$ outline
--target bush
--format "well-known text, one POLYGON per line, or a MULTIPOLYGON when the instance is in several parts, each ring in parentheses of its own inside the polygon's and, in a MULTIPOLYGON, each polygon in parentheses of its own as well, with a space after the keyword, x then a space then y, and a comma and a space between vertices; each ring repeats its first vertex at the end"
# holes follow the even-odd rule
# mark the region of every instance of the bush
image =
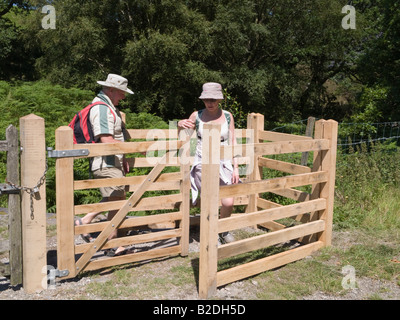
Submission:
POLYGON ((366 145, 364 144, 352 150, 350 154, 343 154, 339 152, 338 156, 336 182, 334 222, 338 228, 355 227, 361 227, 371 229, 391 229, 400 227, 400 217, 397 209, 399 192, 398 188, 400 184, 400 153, 394 144, 379 144, 371 145, 368 152, 366 145))
MULTIPOLYGON (((0 80, 0 107, 2 111, 2 116, 0 119, 0 140, 5 140, 5 130, 11 124, 19 129, 19 118, 33 113, 44 118, 45 124, 46 146, 55 147, 55 130, 60 126, 68 125, 75 113, 81 109, 93 99, 93 93, 86 90, 74 89, 66 89, 56 85, 52 85, 47 82, 42 81, 36 82, 24 82, 11 84, 0 80)), ((54 167, 55 163, 54 159, 49 159, 49 171, 47 175, 47 207, 54 211, 55 205, 55 171, 54 167)), ((6 171, 6 167, 5 154, 1 154, 4 159, 0 165, 0 177, 2 182, 5 181, 6 171)), ((6 196, 1 198, 1 206, 6 206, 7 200, 6 196)))
MULTIPOLYGON (((68 89, 42 81, 34 82, 21 82, 14 85, 0 80, 0 105, 2 112, 2 116, 0 119, 0 140, 5 140, 5 130, 11 123, 19 129, 19 118, 33 113, 38 116, 43 117, 45 121, 46 146, 55 148, 55 131, 58 127, 68 125, 76 113, 91 102, 96 93, 87 90, 83 90, 75 88, 68 89)), ((128 110, 123 110, 127 115, 127 127, 135 129, 148 128, 154 128, 165 129, 169 127, 160 117, 145 113, 133 114, 128 110)), ((47 207, 49 212, 55 212, 55 159, 48 159, 49 170, 46 177, 47 189, 47 207)), ((86 190, 75 193, 75 203, 78 204, 90 203, 99 201, 101 197, 98 190, 86 190)), ((85 179, 89 178, 89 162, 85 159, 75 161, 74 170, 75 179, 85 179)), ((0 156, 2 161, 0 165, 0 173, 1 183, 5 182, 6 172, 6 156, 4 152, 0 156)), ((0 206, 7 207, 7 197, 0 198, 0 206)))

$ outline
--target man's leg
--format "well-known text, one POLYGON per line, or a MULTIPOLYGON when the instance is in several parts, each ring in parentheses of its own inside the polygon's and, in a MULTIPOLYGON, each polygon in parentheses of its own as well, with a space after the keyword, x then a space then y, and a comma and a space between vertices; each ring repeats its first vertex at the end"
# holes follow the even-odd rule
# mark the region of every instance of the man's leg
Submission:
MULTIPOLYGON (((75 220, 75 226, 90 224, 93 220, 94 218, 98 216, 101 212, 90 212, 92 213, 88 213, 83 217, 75 220)), ((83 240, 87 242, 91 242, 91 240, 93 240, 90 234, 82 234, 81 236, 83 240)), ((100 202, 100 203, 105 201, 104 197, 100 202)))

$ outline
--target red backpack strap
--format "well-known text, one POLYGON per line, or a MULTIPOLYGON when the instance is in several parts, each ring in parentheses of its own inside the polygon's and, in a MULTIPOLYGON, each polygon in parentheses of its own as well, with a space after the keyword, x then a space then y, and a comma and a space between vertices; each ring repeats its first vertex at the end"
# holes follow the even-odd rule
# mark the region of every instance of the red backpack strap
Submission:
MULTIPOLYGON (((121 123, 123 135, 124 135, 124 139, 127 140, 129 139, 129 135, 127 131, 121 115, 119 111, 117 109, 116 111, 118 115, 121 119, 121 123)), ((107 104, 103 102, 100 101, 100 102, 93 103, 93 104, 89 106, 92 107, 96 105, 103 104, 108 106, 111 112, 114 117, 114 124, 116 121, 116 116, 114 112, 111 107, 107 104)))
POLYGON ((89 108, 90 108, 90 109, 95 106, 98 105, 103 105, 107 106, 110 110, 111 112, 114 117, 114 122, 116 121, 116 117, 114 112, 110 106, 107 103, 100 101, 93 103, 86 107, 89 108))

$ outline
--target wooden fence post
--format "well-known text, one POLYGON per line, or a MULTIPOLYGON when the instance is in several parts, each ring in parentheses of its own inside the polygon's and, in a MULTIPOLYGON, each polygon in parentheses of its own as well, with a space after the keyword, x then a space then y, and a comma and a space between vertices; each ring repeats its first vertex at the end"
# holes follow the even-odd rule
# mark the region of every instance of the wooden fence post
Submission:
MULTIPOLYGON (((306 131, 305 132, 305 136, 310 137, 312 137, 316 120, 315 117, 309 117, 307 123, 306 131)), ((307 166, 309 152, 304 152, 303 154, 302 152, 301 165, 303 166, 307 166)))
MULTIPOLYGON (((57 266, 59 270, 69 270, 69 278, 74 277, 76 273, 75 260, 74 226, 74 195, 73 158, 61 158, 56 160, 56 197, 57 219, 57 266)), ((73 130, 66 126, 57 129, 55 133, 56 143, 56 150, 73 150, 73 130)))
POLYGON ((202 143, 202 162, 201 201, 200 228, 200 250, 199 273, 199 298, 206 299, 215 294, 217 286, 218 231, 219 199, 219 179, 220 157, 220 134, 221 126, 217 124, 204 124, 204 133, 202 143))
MULTIPOLYGON (((32 205, 30 195, 24 191, 22 194, 22 226, 23 244, 22 248, 23 254, 23 286, 26 292, 30 294, 47 289, 47 281, 41 281, 47 276, 47 272, 43 273, 47 268, 46 231, 46 185, 44 184, 39 189, 39 195, 34 197, 32 205)), ((46 167, 45 125, 44 119, 33 114, 20 118, 20 138, 22 150, 21 157, 21 185, 27 187, 31 188, 37 185, 44 175, 46 167)))
POLYGON ((188 256, 189 252, 190 211, 190 191, 191 187, 190 178, 190 140, 191 138, 183 129, 180 133, 179 139, 185 142, 179 153, 178 159, 180 160, 181 182, 180 191, 182 195, 182 202, 180 208, 182 215, 182 219, 180 223, 180 226, 182 230, 182 235, 180 240, 181 248, 181 256, 188 256))
POLYGON ((320 212, 320 216, 319 218, 325 221, 325 231, 321 233, 319 240, 323 241, 325 246, 330 246, 332 241, 333 212, 334 208, 334 195, 335 183, 336 167, 337 149, 338 127, 338 123, 333 120, 329 120, 322 123, 322 138, 330 140, 331 144, 329 149, 322 152, 321 165, 321 171, 328 171, 328 182, 321 184, 320 195, 321 198, 325 198, 327 202, 326 209, 320 212))
MULTIPOLYGON (((249 141, 249 143, 259 143, 260 141, 259 132, 264 130, 264 115, 252 113, 248 115, 248 129, 252 130, 252 141, 249 141)), ((254 181, 262 179, 262 168, 258 164, 258 156, 254 155, 254 159, 249 160, 254 162, 252 162, 252 170, 249 174, 249 181, 254 181)), ((249 196, 249 201, 246 212, 248 213, 257 211, 257 204, 258 194, 253 194, 249 196)))
MULTIPOLYGON (((22 229, 21 206, 21 194, 9 194, 8 199, 9 225, 9 233, 10 253, 9 257, 10 267, 10 284, 14 286, 22 283, 23 272, 22 267, 23 263, 22 258, 22 229)), ((20 164, 19 158, 18 137, 18 132, 17 128, 11 125, 6 129, 6 135, 8 144, 7 157, 7 181, 20 186, 19 164, 20 164)))

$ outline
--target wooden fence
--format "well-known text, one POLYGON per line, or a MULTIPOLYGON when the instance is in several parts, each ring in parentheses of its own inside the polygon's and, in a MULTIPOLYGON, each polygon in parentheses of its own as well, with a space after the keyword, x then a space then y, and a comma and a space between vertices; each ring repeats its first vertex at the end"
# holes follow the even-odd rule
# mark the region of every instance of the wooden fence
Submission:
POLYGON ((253 144, 234 147, 219 147, 219 125, 207 124, 203 129, 208 133, 203 138, 202 190, 201 203, 199 294, 201 298, 210 298, 215 292, 217 287, 278 267, 303 258, 322 247, 331 245, 336 160, 337 122, 321 120, 316 122, 314 138, 264 131, 264 117, 259 114, 250 114, 248 118, 248 128, 254 131, 253 144), (247 181, 241 184, 219 187, 219 159, 231 158, 238 155, 247 155, 255 163, 247 181), (218 271, 218 260, 264 248, 296 239, 303 243, 299 247, 227 269, 218 271), (219 233, 256 225, 261 225, 270 229, 268 233, 218 246, 217 241, 219 233), (233 215, 229 218, 218 219, 220 199, 247 195, 248 203, 246 213, 233 215), (312 167, 275 160, 264 156, 292 153, 314 152, 312 167), (295 204, 285 206, 262 199, 260 193, 271 192, 295 200, 295 204), (262 180, 262 171, 264 167, 284 172, 289 175, 279 178, 262 180), (287 228, 278 221, 284 218, 292 218, 297 222, 295 226, 287 228), (311 185, 313 189, 309 193, 296 189, 297 187, 311 185))
MULTIPOLYGON (((10 276, 10 284, 14 286, 22 283, 22 245, 21 198, 19 193, 8 194, 8 205, 9 227, 8 231, 9 241, 0 242, 0 252, 5 251, 9 251, 9 264, 7 265, 0 263, 0 274, 6 275, 10 276)), ((19 145, 18 132, 17 128, 11 125, 6 130, 6 141, 0 141, 0 151, 7 152, 7 181, 15 185, 19 185, 20 176, 19 173, 19 145)), ((9 185, 3 184, 3 187, 8 187, 9 185)))
POLYGON ((33 293, 47 289, 47 261, 46 238, 46 197, 45 178, 47 169, 46 162, 45 129, 44 119, 32 114, 20 118, 20 149, 18 145, 18 134, 16 129, 11 127, 7 128, 7 142, 0 142, 2 150, 7 151, 7 181, 13 184, 13 189, 19 192, 9 195, 9 211, 10 253, 9 262, 11 281, 11 285, 22 284, 26 293, 33 293), (19 169, 21 174, 19 179, 19 169))
MULTIPOLYGON (((335 175, 337 122, 320 120, 316 123, 315 138, 264 131, 264 120, 261 114, 249 114, 247 130, 236 130, 238 137, 246 137, 246 143, 236 146, 220 147, 219 125, 205 125, 205 131, 211 134, 203 140, 203 184, 201 197, 199 294, 201 298, 211 297, 217 287, 300 259, 331 243, 331 237, 335 175), (226 270, 217 271, 219 260, 287 241, 297 239, 305 244, 300 247, 226 270), (246 164, 248 170, 241 184, 230 186, 219 187, 219 161, 221 157, 226 159, 238 156, 239 164, 246 164), (256 225, 260 225, 269 229, 269 233, 217 247, 218 233, 256 225), (275 160, 264 156, 297 152, 313 152, 314 156, 312 167, 275 160), (245 213, 218 220, 220 198, 235 197, 235 205, 246 205, 245 213), (283 207, 259 196, 265 192, 270 192, 296 200, 295 204, 283 207), (279 178, 262 180, 262 171, 264 167, 284 172, 289 175, 279 178), (285 228, 278 219, 293 217, 298 223, 295 227, 285 228), (311 184, 312 191, 308 193, 295 188, 311 184)), ((73 145, 72 128, 60 127, 56 132, 56 151, 57 263, 58 276, 62 279, 72 278, 84 270, 93 270, 117 265, 176 255, 187 256, 189 247, 190 205, 190 183, 189 176, 191 162, 189 136, 178 137, 177 130, 128 130, 131 139, 142 141, 110 144, 73 145), (121 154, 138 154, 150 151, 166 155, 129 158, 131 168, 148 168, 149 174, 113 179, 74 180, 74 160, 83 158, 121 154), (116 185, 127 185, 131 194, 127 200, 101 203, 74 205, 74 195, 76 191, 116 185), (105 257, 100 251, 108 248, 160 242, 168 239, 169 245, 116 257, 105 257), (111 221, 75 226, 75 216, 93 212, 111 211, 118 211, 111 221), (168 227, 154 232, 125 235, 109 241, 108 236, 116 230, 137 229, 168 222, 168 227), (99 232, 93 243, 77 244, 75 238, 81 234, 99 232), (147 191, 164 191, 162 195, 143 197, 147 191), (131 217, 127 213, 139 211, 153 214, 131 217), (171 172, 165 172, 165 167, 175 167, 171 172)), ((46 229, 46 194, 45 190, 46 156, 44 120, 32 114, 20 119, 21 167, 21 186, 39 186, 34 198, 26 192, 21 192, 21 211, 23 267, 23 285, 26 292, 33 293, 47 288, 46 229)), ((15 165, 19 161, 10 161, 15 165)))

